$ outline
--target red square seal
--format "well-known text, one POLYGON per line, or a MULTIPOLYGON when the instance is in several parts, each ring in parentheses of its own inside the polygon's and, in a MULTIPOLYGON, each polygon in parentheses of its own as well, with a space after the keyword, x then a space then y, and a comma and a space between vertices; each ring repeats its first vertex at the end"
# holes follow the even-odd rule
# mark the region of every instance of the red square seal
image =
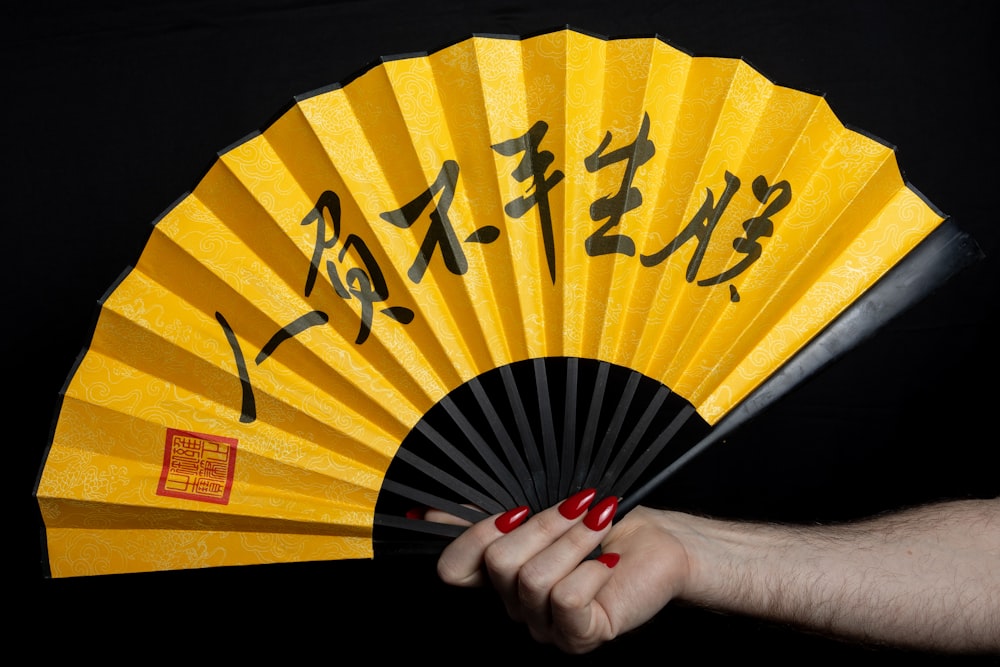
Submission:
POLYGON ((167 429, 162 470, 156 495, 184 498, 192 500, 228 505, 231 487, 234 476, 237 448, 237 439, 228 438, 172 429, 167 429))

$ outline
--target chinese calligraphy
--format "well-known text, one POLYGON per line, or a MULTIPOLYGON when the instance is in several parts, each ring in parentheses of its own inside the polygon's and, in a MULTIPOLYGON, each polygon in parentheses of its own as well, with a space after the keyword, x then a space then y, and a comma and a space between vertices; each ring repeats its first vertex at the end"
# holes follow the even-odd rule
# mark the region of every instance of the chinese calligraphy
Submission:
MULTIPOLYGON (((362 236, 352 233, 341 238, 341 202, 338 194, 330 190, 321 193, 312 209, 301 219, 301 226, 314 226, 315 232, 302 295, 310 299, 322 272, 335 294, 346 301, 355 301, 360 322, 354 344, 363 345, 372 334, 376 312, 404 326, 413 322, 416 313, 404 306, 375 307, 389 300, 390 288, 374 252, 362 236)), ((730 281, 751 267, 763 254, 762 239, 773 236, 775 216, 789 205, 793 193, 787 180, 770 183, 764 175, 755 176, 750 189, 762 212, 742 222, 743 234, 730 242, 739 259, 710 277, 699 277, 706 254, 723 217, 741 187, 741 178, 726 170, 723 189, 717 198, 712 186, 706 187, 703 203, 672 240, 657 251, 638 255, 642 267, 657 267, 692 240, 697 244, 685 270, 686 282, 709 287, 730 281)), ((493 225, 480 226, 461 240, 450 211, 459 187, 460 165, 454 160, 444 160, 433 182, 403 206, 379 214, 380 219, 400 229, 412 229, 426 213, 429 223, 406 275, 414 284, 420 284, 438 253, 448 273, 463 277, 470 268, 462 243, 491 244, 499 238, 502 231, 493 225)), ((616 193, 600 197, 589 205, 590 220, 600 224, 583 242, 589 257, 616 254, 632 257, 637 253, 637 242, 628 234, 611 232, 621 224, 624 214, 643 206, 643 193, 634 184, 637 171, 654 157, 657 149, 650 138, 651 122, 646 113, 632 142, 609 151, 614 137, 610 131, 582 163, 588 174, 624 162, 620 185, 616 193)), ((550 126, 539 119, 522 135, 492 144, 490 148, 500 155, 521 158, 510 174, 518 183, 526 183, 527 194, 512 199, 503 206, 507 216, 517 219, 537 207, 549 278, 556 285, 558 252, 549 195, 565 178, 564 171, 552 168, 556 155, 539 147, 550 126)), ((311 328, 329 323, 331 317, 323 310, 310 310, 279 329, 268 340, 254 360, 258 366, 275 353, 281 344, 311 328)), ((256 408, 246 360, 233 329, 221 313, 215 314, 233 353, 243 391, 241 422, 256 420, 256 408)), ((740 301, 735 285, 729 284, 731 302, 740 301)))
MULTIPOLYGON (((733 249, 745 256, 733 266, 714 276, 698 280, 698 286, 715 285, 729 280, 744 271, 760 257, 762 250, 759 239, 773 235, 772 216, 787 206, 791 199, 791 187, 787 181, 782 181, 771 186, 762 174, 753 181, 752 190, 759 203, 767 205, 763 213, 742 223, 746 236, 732 240, 733 249), (774 192, 776 197, 768 203, 774 192)), ((662 262, 691 239, 697 239, 697 246, 689 262, 686 273, 686 281, 694 281, 703 260, 711 236, 723 213, 740 186, 740 179, 728 171, 725 175, 726 187, 717 204, 714 204, 714 193, 707 187, 704 203, 687 225, 676 238, 655 254, 639 256, 643 266, 653 266, 662 262)), ((731 299, 738 302, 738 295, 732 287, 731 299)))
POLYGON ((533 190, 533 194, 517 198, 505 204, 504 211, 512 218, 521 218, 533 207, 538 207, 546 259, 551 280, 555 284, 556 272, 555 245, 548 192, 564 178, 563 172, 556 170, 548 177, 544 176, 546 171, 554 162, 554 155, 549 151, 539 151, 538 147, 548 128, 548 124, 543 121, 537 121, 528 132, 519 137, 491 145, 495 151, 506 156, 513 156, 524 152, 524 156, 511 175, 519 182, 524 182, 531 178, 529 190, 533 190))
MULTIPOLYGON (((448 270, 457 275, 464 275, 468 269, 468 263, 448 215, 454 196, 460 168, 454 160, 448 160, 443 163, 436 179, 427 189, 401 208, 380 214, 381 218, 401 228, 408 228, 415 223, 421 214, 433 200, 434 194, 442 193, 437 204, 429 215, 431 224, 422 242, 417 256, 406 275, 415 283, 420 283, 436 248, 440 247, 443 260, 448 270)), ((495 227, 489 226, 479 230, 465 240, 489 243, 497 239, 500 233, 495 227)))
POLYGON ((619 224, 624 214, 642 205, 642 193, 631 185, 637 168, 650 160, 655 152, 654 144, 648 139, 650 123, 648 114, 644 114, 643 120, 636 139, 630 144, 605 153, 612 140, 612 133, 608 131, 597 150, 586 158, 584 162, 587 171, 593 173, 611 164, 623 161, 626 163, 620 188, 614 196, 604 196, 590 205, 590 217, 596 222, 607 219, 606 223, 585 240, 585 245, 588 255, 593 256, 615 253, 620 253, 632 257, 635 253, 635 243, 630 237, 620 234, 607 234, 608 231, 619 224))
MULTIPOLYGON (((354 247, 361 264, 348 269, 344 281, 340 277, 336 264, 328 260, 325 266, 330 282, 338 296, 345 299, 357 298, 361 305, 361 323, 355 344, 363 344, 370 335, 374 313, 374 304, 385 301, 389 294, 384 276, 372 253, 363 239, 352 233, 346 238, 336 260, 343 264, 349 250, 354 247)), ((314 287, 324 252, 336 246, 340 236, 340 199, 333 191, 326 191, 318 198, 316 206, 302 219, 301 225, 317 225, 312 257, 307 275, 304 296, 309 297, 314 287), (332 234, 327 238, 327 214, 332 226, 332 234)), ((392 319, 405 324, 413 320, 413 311, 404 307, 391 307, 379 311, 392 319)))

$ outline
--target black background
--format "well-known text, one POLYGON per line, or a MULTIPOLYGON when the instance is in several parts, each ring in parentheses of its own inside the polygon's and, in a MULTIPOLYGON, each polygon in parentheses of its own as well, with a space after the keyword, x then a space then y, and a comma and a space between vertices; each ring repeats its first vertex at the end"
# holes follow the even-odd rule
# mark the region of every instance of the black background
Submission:
MULTIPOLYGON (((656 34, 693 54, 742 57, 779 84, 824 93, 841 120, 895 144, 905 177, 977 239, 988 256, 753 422, 691 463, 654 500, 665 505, 728 517, 810 522, 845 519, 940 498, 996 496, 1000 490, 996 422, 997 337, 989 323, 998 314, 995 56, 989 40, 997 25, 991 3, 953 0, 932 5, 899 2, 547 1, 428 2, 388 0, 321 2, 214 2, 33 3, 31 9, 4 9, 3 34, 4 290, 3 361, 6 372, 6 440, 17 461, 7 473, 13 531, 4 538, 17 594, 15 633, 42 653, 65 650, 124 662, 126 636, 144 647, 134 661, 158 655, 215 661, 248 656, 341 663, 358 650, 399 660, 424 657, 446 663, 512 658, 561 660, 552 650, 531 643, 523 629, 509 622, 490 592, 448 589, 436 581, 432 561, 360 561, 62 580, 41 577, 38 516, 31 494, 65 376, 88 340, 98 297, 140 253, 155 217, 196 184, 219 150, 264 125, 296 95, 349 77, 379 56, 431 50, 478 32, 523 35, 566 25, 611 37, 656 34), (29 636, 29 626, 46 626, 43 642, 29 636)), ((880 662, 893 659, 934 662, 939 658, 851 646, 755 621, 671 605, 648 626, 574 663, 747 657, 811 658, 823 655, 880 662)))

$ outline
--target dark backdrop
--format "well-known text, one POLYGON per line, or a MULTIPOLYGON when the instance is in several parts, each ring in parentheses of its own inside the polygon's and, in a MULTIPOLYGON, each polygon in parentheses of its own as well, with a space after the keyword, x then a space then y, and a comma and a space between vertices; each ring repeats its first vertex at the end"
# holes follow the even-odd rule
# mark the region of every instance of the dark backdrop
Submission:
MULTIPOLYGON (((30 9, 7 9, 3 24, 5 252, 3 359, 7 372, 7 448, 18 456, 9 486, 16 529, 4 542, 13 559, 19 626, 45 624, 53 640, 33 641, 37 649, 121 657, 124 636, 138 637, 145 650, 186 661, 255 656, 342 663, 356 648, 402 659, 558 659, 551 650, 534 645, 486 591, 449 590, 436 581, 431 561, 360 561, 52 581, 41 576, 37 513, 31 494, 63 380, 90 334, 97 299, 142 249, 154 219, 199 179, 217 152, 265 123, 294 96, 346 78, 379 56, 432 49, 478 32, 524 34, 566 25, 609 36, 657 34, 696 55, 741 56, 777 83, 824 94, 841 119, 895 145, 906 178, 977 238, 988 257, 682 471, 654 500, 662 504, 723 516, 805 522, 839 520, 941 498, 997 495, 1000 490, 995 425, 997 360, 996 335, 987 323, 997 315, 997 265, 995 57, 988 40, 997 27, 990 3, 955 0, 929 5, 898 2, 770 2, 587 0, 448 2, 399 1, 401 0, 94 3, 89 7, 35 1, 30 9)), ((933 658, 849 646, 756 621, 672 606, 640 631, 576 662, 761 657, 933 658)))

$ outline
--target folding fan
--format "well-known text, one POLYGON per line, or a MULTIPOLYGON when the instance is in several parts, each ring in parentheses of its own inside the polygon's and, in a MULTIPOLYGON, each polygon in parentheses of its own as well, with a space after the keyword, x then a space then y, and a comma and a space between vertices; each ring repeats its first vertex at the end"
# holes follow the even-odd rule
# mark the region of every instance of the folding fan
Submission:
POLYGON ((448 539, 454 529, 407 517, 407 508, 427 504, 473 519, 524 503, 538 510, 588 485, 634 504, 684 462, 979 255, 975 244, 903 180, 891 147, 842 125, 822 97, 775 85, 740 59, 693 57, 657 38, 608 39, 568 29, 528 37, 474 36, 432 53, 381 60, 348 82, 301 96, 265 129, 223 152, 195 188, 158 218, 140 258, 103 298, 91 341, 66 383, 37 489, 52 577, 261 563, 364 558, 448 539))

